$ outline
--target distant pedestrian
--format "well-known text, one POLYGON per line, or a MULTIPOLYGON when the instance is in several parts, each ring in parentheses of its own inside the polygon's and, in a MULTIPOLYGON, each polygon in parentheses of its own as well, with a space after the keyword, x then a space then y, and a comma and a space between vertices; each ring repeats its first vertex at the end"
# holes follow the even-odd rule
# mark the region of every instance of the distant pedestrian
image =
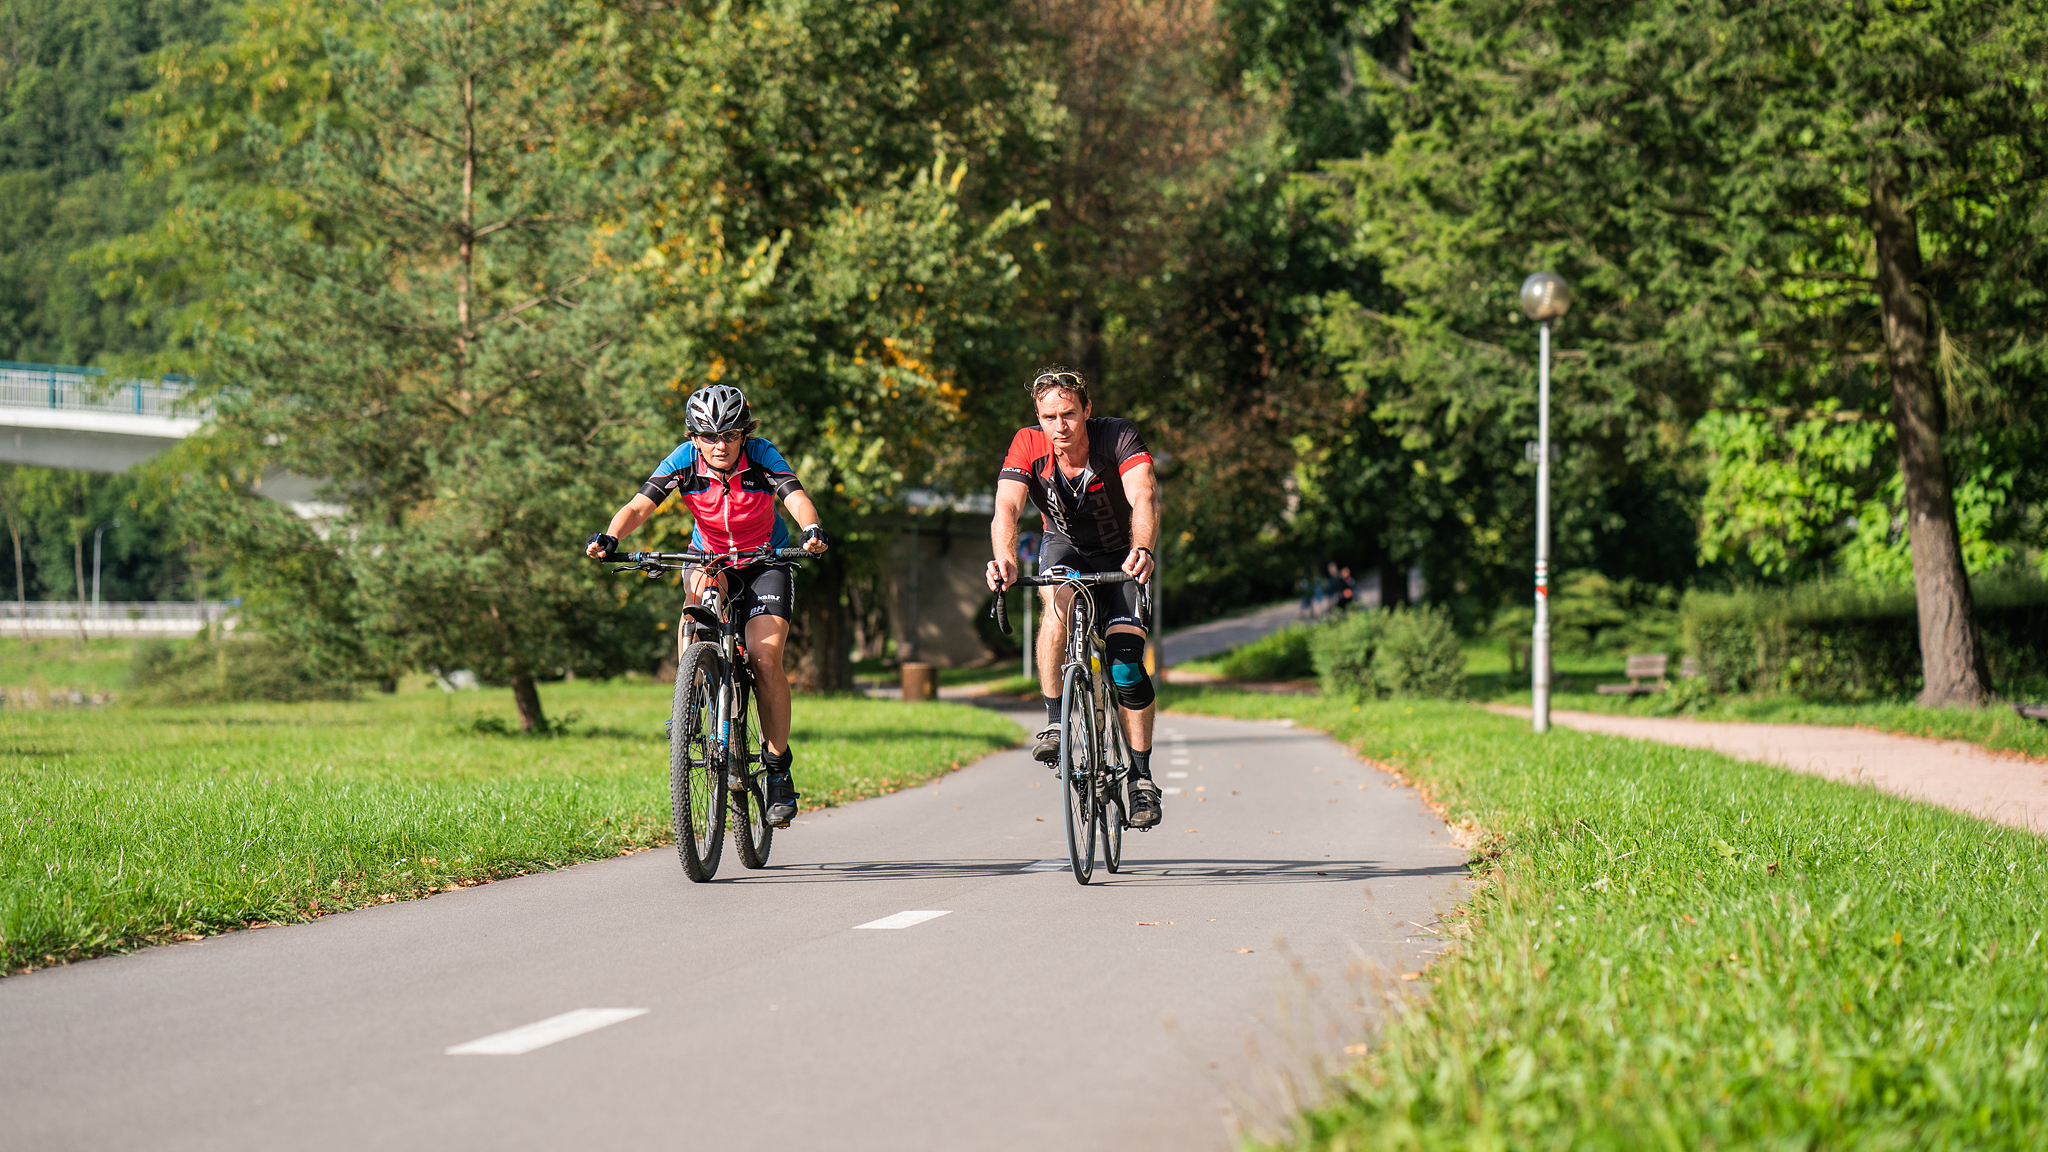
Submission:
POLYGON ((1353 606, 1356 595, 1356 586, 1351 569, 1347 566, 1340 569, 1338 583, 1336 607, 1340 615, 1347 614, 1353 606))

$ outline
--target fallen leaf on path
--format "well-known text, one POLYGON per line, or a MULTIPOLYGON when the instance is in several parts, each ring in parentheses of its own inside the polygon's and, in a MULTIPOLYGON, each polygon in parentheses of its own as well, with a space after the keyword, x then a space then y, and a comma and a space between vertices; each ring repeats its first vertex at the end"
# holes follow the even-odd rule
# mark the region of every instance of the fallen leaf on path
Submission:
POLYGON ((1365 1055, 1369 1050, 1368 1046, 1364 1044, 1354 1044, 1347 1046, 1344 1050, 1345 1054, 1350 1055, 1365 1055))
POLYGON ((1187 829, 1186 832, 1189 833, 1197 833, 1201 830, 1197 829, 1187 829))
POLYGON ((1400 979, 1405 982, 1410 982, 1418 980, 1422 974, 1418 972, 1400 974, 1400 979))
POLYGON ((202 939, 201 935, 189 933, 180 933, 175 936, 174 939, 181 942, 189 942, 198 941, 202 939))
POLYGON ((1037 822, 1044 822, 1044 817, 1038 817, 1033 819, 1037 822))
POLYGON ((1144 922, 1135 922, 1137 926, 1160 926, 1160 922, 1144 922))
POLYGON ((1251 953, 1255 950, 1248 948, 1240 948, 1231 950, 1230 951, 1237 954, 1251 953))

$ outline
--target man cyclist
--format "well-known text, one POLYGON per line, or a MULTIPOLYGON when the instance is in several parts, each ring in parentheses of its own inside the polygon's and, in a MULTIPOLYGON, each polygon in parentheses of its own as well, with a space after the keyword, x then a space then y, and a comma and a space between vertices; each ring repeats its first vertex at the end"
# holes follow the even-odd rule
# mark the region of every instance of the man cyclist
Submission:
MULTIPOLYGON (((830 546, 815 508, 792 469, 769 440, 750 436, 758 426, 741 389, 716 383, 696 391, 686 402, 686 429, 691 438, 670 452, 634 497, 614 515, 606 531, 592 536, 585 551, 594 558, 616 550, 619 540, 640 527, 669 495, 680 490, 694 519, 691 550, 716 553, 753 550, 769 544, 778 549, 789 548, 790 532, 773 507, 778 497, 802 529, 801 547, 815 556, 830 546)), ((793 608, 793 576, 790 564, 755 563, 729 573, 726 596, 745 625, 745 642, 754 679, 763 747, 768 824, 787 828, 797 811, 792 771, 790 689, 782 660, 793 608)), ((697 604, 710 579, 703 569, 685 571, 689 603, 697 604)), ((678 627, 679 661, 686 627, 678 627)))
MULTIPOLYGON (((1018 430, 999 474, 991 532, 994 557, 987 569, 988 586, 999 592, 1016 579, 1018 522, 1028 498, 1045 520, 1039 571, 1061 566, 1080 572, 1123 571, 1142 584, 1153 575, 1159 516, 1159 498, 1151 456, 1134 423, 1124 419, 1093 416, 1087 381, 1081 374, 1056 365, 1037 374, 1030 387, 1038 424, 1018 430)), ((1093 586, 1096 628, 1100 629, 1131 752, 1129 819, 1132 827, 1154 827, 1162 817, 1160 790, 1152 780, 1149 761, 1156 709, 1154 687, 1144 664, 1146 625, 1140 613, 1139 583, 1093 586)), ((1037 660, 1047 724, 1037 735, 1033 756, 1050 764, 1059 760, 1061 663, 1072 591, 1046 587, 1044 625, 1038 636, 1037 660)))

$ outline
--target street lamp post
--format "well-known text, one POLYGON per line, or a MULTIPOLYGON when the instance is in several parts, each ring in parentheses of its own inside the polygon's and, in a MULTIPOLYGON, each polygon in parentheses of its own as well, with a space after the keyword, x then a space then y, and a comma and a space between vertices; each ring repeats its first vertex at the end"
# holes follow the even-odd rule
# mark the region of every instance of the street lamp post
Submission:
POLYGON ((1520 303, 1525 314, 1540 325, 1539 348, 1539 412, 1537 458, 1537 501, 1535 579, 1535 616, 1531 653, 1533 730, 1541 734, 1549 729, 1551 672, 1548 606, 1550 458, 1549 415, 1551 323, 1566 314, 1571 302, 1569 286, 1562 277, 1550 272, 1530 274, 1520 289, 1520 303))
POLYGON ((97 619, 100 615, 100 605, 102 541, 102 535, 107 528, 120 526, 121 522, 119 518, 96 526, 94 537, 94 557, 92 591, 92 616, 97 619))

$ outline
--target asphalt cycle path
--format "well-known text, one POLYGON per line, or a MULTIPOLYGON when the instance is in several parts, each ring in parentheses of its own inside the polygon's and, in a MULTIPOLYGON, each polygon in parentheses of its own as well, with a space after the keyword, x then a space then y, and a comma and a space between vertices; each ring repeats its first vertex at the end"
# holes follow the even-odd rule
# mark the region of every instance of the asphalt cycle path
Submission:
POLYGON ((1019 751, 1001 753, 916 790, 806 815, 776 838, 771 868, 750 873, 727 854, 716 883, 691 885, 668 849, 282 926, 0 979, 0 1147, 45 1150, 123 1147, 241 1149, 702 1147, 720 1149, 1229 1149, 1240 1126, 1279 1121, 1390 1003, 1421 983, 1401 983, 1442 946, 1434 915, 1459 899, 1467 854, 1416 796, 1321 734, 1268 723, 1162 716, 1155 772, 1169 792, 1162 827, 1125 836, 1125 872, 1081 888, 1069 874, 1055 776, 1019 751))

